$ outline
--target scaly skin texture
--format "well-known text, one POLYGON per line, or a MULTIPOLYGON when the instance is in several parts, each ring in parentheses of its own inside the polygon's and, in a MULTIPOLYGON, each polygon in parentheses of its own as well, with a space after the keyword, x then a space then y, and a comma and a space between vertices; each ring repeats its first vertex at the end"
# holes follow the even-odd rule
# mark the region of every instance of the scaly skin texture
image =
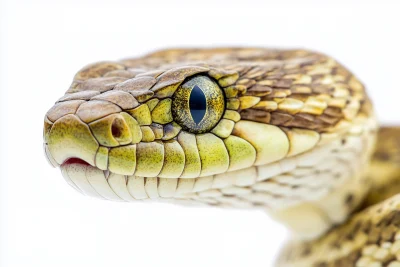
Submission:
MULTIPOLYGON (((174 49, 160 51, 143 57, 113 62, 101 62, 87 66, 77 73, 69 89, 46 114, 44 130, 45 149, 47 157, 53 166, 60 166, 64 177, 69 184, 81 193, 103 199, 127 201, 158 199, 183 203, 200 203, 223 207, 261 208, 290 228, 298 241, 286 249, 278 264, 292 266, 323 266, 346 260, 357 260, 361 254, 354 252, 359 248, 353 243, 345 252, 320 255, 316 244, 328 236, 337 238, 344 230, 337 228, 353 211, 382 201, 383 194, 369 194, 371 188, 385 188, 393 175, 388 171, 377 182, 376 177, 382 167, 377 163, 368 171, 369 162, 374 146, 377 127, 371 104, 362 85, 354 75, 333 59, 325 55, 305 50, 280 50, 256 48, 218 48, 214 49, 174 49), (197 86, 196 101, 207 108, 203 109, 204 117, 197 125, 194 121, 191 95, 197 86), (333 227, 337 227, 318 241, 304 241, 319 237, 333 227), (297 252, 308 247, 307 254, 297 252)), ((393 167, 393 162, 381 151, 381 163, 393 167)), ((355 217, 364 219, 372 216, 361 213, 355 217)), ((372 208, 365 213, 375 213, 372 208)))
POLYGON ((334 228, 317 240, 305 242, 299 241, 292 243, 285 248, 278 261, 278 266, 314 266, 318 267, 385 266, 395 267, 400 265, 400 198, 398 194, 400 181, 400 128, 395 127, 391 128, 382 128, 379 133, 377 148, 372 159, 368 176, 372 177, 373 188, 364 202, 360 212, 356 213, 350 220, 343 225, 334 228))

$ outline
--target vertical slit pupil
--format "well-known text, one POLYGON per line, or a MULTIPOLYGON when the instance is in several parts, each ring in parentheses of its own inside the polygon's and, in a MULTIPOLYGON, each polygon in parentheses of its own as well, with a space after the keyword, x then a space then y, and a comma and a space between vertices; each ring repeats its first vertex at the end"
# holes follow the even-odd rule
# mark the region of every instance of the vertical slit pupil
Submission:
POLYGON ((194 122, 197 124, 203 119, 206 112, 207 106, 207 102, 206 97, 203 91, 196 85, 197 86, 194 86, 191 92, 189 102, 190 111, 194 122))

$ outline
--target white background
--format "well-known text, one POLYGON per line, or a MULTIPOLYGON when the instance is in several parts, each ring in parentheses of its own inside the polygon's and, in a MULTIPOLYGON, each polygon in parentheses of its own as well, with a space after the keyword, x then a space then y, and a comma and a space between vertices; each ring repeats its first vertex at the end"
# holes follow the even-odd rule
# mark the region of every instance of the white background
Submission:
POLYGON ((271 266, 275 255, 287 237, 285 230, 261 212, 222 210, 210 208, 191 208, 162 204, 123 204, 96 200, 79 195, 64 182, 58 169, 51 169, 42 153, 42 127, 44 114, 69 86, 73 75, 79 68, 90 62, 138 55, 158 48, 174 46, 208 46, 237 45, 300 47, 315 49, 332 55, 353 70, 368 87, 381 121, 388 123, 400 122, 399 114, 400 46, 400 6, 393 1, 330 1, 225 1, 208 0, 188 1, 109 1, 0 0, 0 120, 0 267, 29 266, 39 267, 164 266, 271 266))

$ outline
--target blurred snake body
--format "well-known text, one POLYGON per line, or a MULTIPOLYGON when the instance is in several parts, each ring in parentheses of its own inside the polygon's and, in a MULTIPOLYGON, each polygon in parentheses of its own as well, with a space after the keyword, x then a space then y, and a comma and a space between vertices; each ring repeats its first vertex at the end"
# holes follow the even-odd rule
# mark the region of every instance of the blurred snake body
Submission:
POLYGON ((395 127, 378 129, 372 106, 362 83, 348 70, 335 60, 325 55, 311 51, 252 48, 216 48, 212 49, 173 49, 156 52, 142 57, 112 62, 100 62, 86 66, 76 74, 69 89, 46 114, 44 125, 44 142, 45 154, 52 165, 60 168, 66 181, 79 192, 97 198, 118 201, 158 200, 187 204, 202 204, 223 207, 263 209, 293 232, 293 240, 283 249, 276 266, 369 266, 400 266, 400 197, 395 196, 399 191, 400 171, 400 129, 395 127))

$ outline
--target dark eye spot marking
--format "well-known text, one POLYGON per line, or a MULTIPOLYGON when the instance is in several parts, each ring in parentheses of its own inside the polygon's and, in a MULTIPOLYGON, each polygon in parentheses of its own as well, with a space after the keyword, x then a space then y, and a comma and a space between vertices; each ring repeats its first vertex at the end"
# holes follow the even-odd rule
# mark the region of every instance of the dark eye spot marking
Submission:
POLYGON ((195 85, 192 90, 190 95, 189 104, 190 110, 193 120, 196 124, 199 124, 204 117, 206 113, 207 107, 207 100, 205 95, 203 91, 196 85, 195 85))

